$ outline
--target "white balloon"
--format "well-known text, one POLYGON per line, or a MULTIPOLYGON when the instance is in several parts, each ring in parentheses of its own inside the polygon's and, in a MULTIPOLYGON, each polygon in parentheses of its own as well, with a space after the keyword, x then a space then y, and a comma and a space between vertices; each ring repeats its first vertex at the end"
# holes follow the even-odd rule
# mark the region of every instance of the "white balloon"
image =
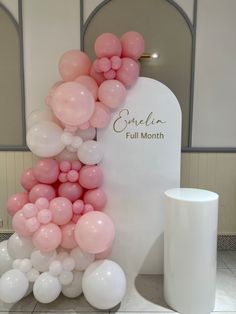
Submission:
POLYGON ((13 261, 12 266, 13 269, 19 269, 21 264, 21 259, 17 259, 13 261))
POLYGON ((121 302, 121 301, 124 296, 126 288, 126 278, 124 273, 120 266, 116 263, 112 261, 108 260, 101 260, 93 263, 88 267, 84 273, 82 281, 82 287, 84 295, 87 300, 93 307, 104 310, 112 308, 121 302))
POLYGON ((30 128, 27 133, 27 144, 30 150, 36 155, 40 157, 52 157, 58 155, 65 147, 61 140, 61 136, 63 131, 58 125, 52 122, 48 121, 41 121, 30 128))
POLYGON ((74 258, 70 257, 69 257, 65 259, 62 264, 64 270, 71 271, 73 271, 75 267, 75 262, 74 258))
POLYGON ((88 128, 84 130, 79 129, 76 133, 76 135, 80 136, 84 141, 93 140, 95 138, 96 134, 96 129, 93 127, 89 127, 91 128, 88 128))
POLYGON ((6 240, 1 242, 0 243, 0 276, 4 273, 12 268, 12 263, 13 261, 10 255, 9 255, 7 243, 8 241, 6 240))
POLYGON ((67 285, 63 286, 62 287, 62 293, 67 297, 71 298, 75 298, 81 295, 82 293, 82 281, 83 273, 78 271, 73 271, 73 279, 71 283, 67 285))
POLYGON ((28 129, 32 127, 34 125, 40 122, 45 121, 51 121, 56 122, 56 119, 53 114, 52 110, 48 107, 42 107, 44 108, 34 110, 30 113, 26 120, 27 126, 28 129))
POLYGON ((62 262, 67 258, 69 257, 69 253, 65 250, 62 248, 60 248, 56 251, 58 251, 57 257, 57 261, 58 259, 61 263, 62 262))
POLYGON ((74 137, 72 133, 67 131, 63 131, 62 135, 61 136, 61 140, 64 145, 66 145, 66 146, 71 144, 73 140, 73 136, 74 137))
POLYGON ((40 274, 39 271, 34 268, 33 268, 28 272, 27 272, 26 276, 30 283, 33 282, 35 282, 37 278, 38 278, 40 274))
POLYGON ((95 256, 96 255, 85 252, 83 252, 79 247, 75 247, 77 248, 72 249, 71 254, 70 252, 72 258, 74 259, 75 263, 75 270, 82 271, 86 269, 95 259, 95 256))
POLYGON ((66 149, 65 148, 62 152, 55 157, 56 160, 61 161, 67 160, 68 161, 73 161, 78 160, 77 152, 70 152, 66 149))
POLYGON ((55 260, 57 255, 55 250, 50 252, 42 252, 38 250, 37 250, 33 252, 32 251, 31 258, 32 266, 37 270, 41 272, 43 272, 48 271, 50 263, 55 260))
POLYGON ((82 145, 83 141, 83 139, 79 136, 74 136, 72 141, 71 146, 76 149, 77 149, 82 145))
POLYGON ((32 266, 31 260, 29 259, 24 259, 22 260, 21 261, 19 266, 19 270, 23 272, 23 273, 27 273, 31 270, 32 266))
POLYGON ((49 267, 49 273, 54 276, 59 276, 63 270, 62 265, 62 263, 60 261, 56 260, 52 262, 51 263, 49 267))
POLYGON ((77 154, 78 154, 78 156, 79 160, 83 163, 87 165, 92 165, 97 164, 102 160, 103 156, 103 148, 102 144, 97 142, 98 141, 90 140, 85 142, 79 147, 77 154))
POLYGON ((16 233, 14 233, 8 240, 8 251, 10 255, 13 259, 18 259, 29 258, 31 254, 34 249, 33 244, 30 238, 27 238, 20 236, 16 233))
POLYGON ((13 269, 8 271, 4 274, 3 275, 0 280, 0 298, 3 302, 8 303, 13 303, 17 302, 24 297, 29 285, 29 283, 24 273, 16 269, 13 269))
POLYGON ((38 301, 42 303, 49 303, 55 300, 60 295, 61 289, 61 285, 57 277, 52 276, 49 272, 44 272, 37 278, 34 284, 33 289, 33 293, 37 301, 38 301))
POLYGON ((62 285, 66 285, 70 284, 73 280, 73 273, 70 271, 63 270, 59 276, 59 280, 62 285))

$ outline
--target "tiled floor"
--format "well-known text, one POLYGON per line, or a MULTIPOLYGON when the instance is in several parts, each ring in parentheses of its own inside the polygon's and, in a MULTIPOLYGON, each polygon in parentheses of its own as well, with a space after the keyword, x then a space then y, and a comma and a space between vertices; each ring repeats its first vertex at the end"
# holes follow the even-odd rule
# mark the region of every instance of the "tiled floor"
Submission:
MULTIPOLYGON (((169 313, 174 313, 165 302, 163 298, 163 276, 142 275, 137 277, 134 288, 128 281, 128 287, 126 295, 121 304, 110 312, 112 314, 117 312, 126 314, 133 313, 137 314, 146 313, 156 313, 160 314, 169 313)), ((218 256, 217 283, 215 313, 226 314, 236 314, 236 251, 219 251, 218 256)), ((32 295, 31 295, 14 305, 0 304, 0 314, 13 313, 18 314, 37 313, 39 314, 54 313, 82 313, 86 314, 93 313, 109 313, 108 311, 102 312, 97 311, 90 306, 83 297, 76 299, 69 299, 62 296, 51 304, 45 305, 37 303, 32 295)))

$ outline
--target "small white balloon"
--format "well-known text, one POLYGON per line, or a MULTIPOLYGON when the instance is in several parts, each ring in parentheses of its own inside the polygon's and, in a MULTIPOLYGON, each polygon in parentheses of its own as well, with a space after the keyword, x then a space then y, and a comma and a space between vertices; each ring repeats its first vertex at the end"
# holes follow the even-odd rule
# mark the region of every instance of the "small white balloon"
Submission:
POLYGON ((83 273, 78 271, 73 271, 73 279, 71 283, 67 285, 62 286, 62 293, 67 297, 71 298, 75 298, 81 295, 82 293, 82 281, 83 273))
POLYGON ((7 242, 8 247, 8 251, 10 255, 13 259, 18 259, 29 258, 31 254, 34 249, 33 244, 30 238, 27 238, 20 236, 16 233, 14 233, 8 240, 8 244, 7 242))
POLYGON ((93 127, 89 127, 91 128, 88 128, 84 130, 79 129, 76 133, 76 135, 80 136, 84 141, 93 140, 95 138, 96 134, 96 129, 93 127))
POLYGON ((31 282, 35 282, 37 278, 38 278, 40 274, 39 271, 34 268, 32 268, 26 275, 30 283, 31 282))
POLYGON ((83 163, 87 165, 92 165, 97 164, 102 160, 103 156, 103 148, 102 144, 97 142, 98 141, 90 140, 85 142, 79 147, 77 154, 78 154, 78 156, 79 160, 83 163))
POLYGON ((73 273, 70 271, 63 270, 59 276, 59 280, 62 285, 66 285, 70 284, 73 280, 73 273))
POLYGON ((67 258, 70 256, 68 252, 63 249, 59 249, 58 252, 57 257, 57 261, 58 259, 61 263, 62 262, 67 258))
POLYGON ((83 141, 83 140, 82 138, 78 136, 74 136, 72 141, 71 146, 75 148, 76 150, 82 145, 83 141))
POLYGON ((73 134, 69 132, 65 131, 64 131, 61 136, 61 140, 64 145, 66 145, 66 146, 71 144, 73 140, 73 134))
POLYGON ((30 259, 24 259, 22 260, 21 260, 19 268, 19 270, 23 272, 24 273, 26 273, 30 271, 32 267, 32 263, 30 259))
POLYGON ((13 269, 19 269, 21 264, 22 259, 21 261, 21 259, 17 259, 13 261, 12 266, 13 269))
POLYGON ((77 148, 73 147, 75 146, 69 145, 65 148, 68 150, 68 151, 72 153, 76 153, 77 152, 77 148))
POLYGON ((28 129, 34 125, 42 121, 56 121, 56 118, 55 118, 51 109, 47 107, 43 107, 43 108, 32 111, 29 115, 26 120, 27 127, 28 129))
POLYGON ((58 276, 62 273, 63 269, 62 264, 60 261, 56 260, 52 262, 51 263, 49 267, 49 273, 54 276, 58 276))
POLYGON ((8 303, 13 303, 17 302, 22 299, 27 291, 29 284, 29 283, 24 273, 23 274, 20 270, 14 269, 8 271, 4 274, 3 275, 0 280, 0 298, 3 302, 8 303))
POLYGON ((57 254, 55 250, 50 252, 42 252, 38 250, 35 251, 31 253, 31 261, 34 268, 39 271, 42 272, 48 271, 50 263, 56 259, 57 254))
POLYGON ((61 290, 61 285, 57 277, 53 276, 49 273, 48 272, 44 272, 37 278, 34 284, 33 289, 33 293, 37 301, 41 302, 42 303, 48 303, 52 302, 57 299, 57 298, 60 294, 61 290))
POLYGON ((75 262, 74 258, 70 257, 69 257, 65 259, 62 264, 64 270, 70 271, 74 270, 75 266, 75 262))
POLYGON ((96 255, 92 254, 82 251, 79 247, 75 247, 77 248, 72 249, 71 254, 70 252, 72 258, 74 259, 75 263, 75 270, 82 271, 83 271, 95 260, 95 256, 96 255))
POLYGON ((0 243, 0 276, 4 273, 12 268, 12 265, 13 261, 8 251, 8 247, 7 243, 8 241, 6 240, 1 242, 0 243))

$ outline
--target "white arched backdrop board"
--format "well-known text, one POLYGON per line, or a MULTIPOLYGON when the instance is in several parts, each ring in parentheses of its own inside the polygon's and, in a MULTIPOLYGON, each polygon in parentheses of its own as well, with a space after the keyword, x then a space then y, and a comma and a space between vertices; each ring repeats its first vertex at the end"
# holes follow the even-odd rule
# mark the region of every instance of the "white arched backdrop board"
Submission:
POLYGON ((137 82, 128 92, 124 105, 115 112, 107 129, 98 131, 98 141, 104 144, 105 155, 101 165, 103 169, 105 181, 104 188, 108 196, 108 203, 105 210, 112 218, 116 227, 116 237, 111 258, 119 263, 129 275, 134 276, 140 273, 145 274, 163 274, 163 222, 164 218, 163 197, 164 190, 180 186, 181 122, 181 113, 179 104, 174 94, 164 84, 152 79, 141 77, 137 82))

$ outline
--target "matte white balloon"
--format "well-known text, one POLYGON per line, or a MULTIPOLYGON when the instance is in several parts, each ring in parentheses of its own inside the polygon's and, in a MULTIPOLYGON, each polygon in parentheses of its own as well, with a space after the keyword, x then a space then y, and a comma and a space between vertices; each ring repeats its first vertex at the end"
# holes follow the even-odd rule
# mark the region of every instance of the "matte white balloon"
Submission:
POLYGON ((97 164, 102 160, 103 156, 103 148, 102 144, 101 144, 96 141, 91 140, 83 143, 79 148, 77 153, 78 155, 79 160, 83 163, 87 165, 92 165, 97 164))
POLYGON ((17 259, 13 261, 12 266, 13 269, 19 269, 21 264, 22 259, 21 261, 21 259, 17 259))
POLYGON ((52 262, 49 267, 49 273, 54 276, 59 276, 63 270, 62 265, 62 263, 60 261, 56 260, 52 262))
POLYGON ((0 243, 0 276, 4 273, 12 268, 12 263, 13 261, 10 255, 9 255, 7 243, 8 241, 6 240, 1 242, 0 243))
POLYGON ((38 278, 40 274, 39 271, 34 268, 33 268, 28 272, 27 272, 26 276, 30 283, 33 282, 35 282, 37 278, 38 278))
POLYGON ((57 277, 52 276, 50 273, 46 272, 40 275, 36 280, 33 287, 33 293, 37 301, 41 302, 42 303, 48 303, 52 302, 57 299, 57 298, 60 294, 61 290, 61 285, 57 277))
POLYGON ((108 260, 101 260, 93 263, 88 267, 84 273, 82 281, 82 287, 85 297, 90 304, 94 307, 100 309, 110 309, 114 307, 121 302, 124 296, 126 288, 126 278, 124 273, 120 266, 116 263, 112 261, 108 260))
POLYGON ((30 113, 26 120, 27 127, 28 129, 32 127, 34 125, 42 121, 51 121, 56 122, 56 120, 57 120, 53 114, 52 110, 51 109, 47 107, 42 107, 44 108, 34 110, 30 113))
POLYGON ((71 271, 73 271, 75 267, 75 262, 74 258, 70 257, 69 257, 65 259, 62 264, 64 270, 71 271))
POLYGON ((35 251, 31 253, 31 261, 34 268, 39 271, 42 272, 48 271, 50 263, 55 260, 57 255, 55 250, 50 252, 42 252, 38 250, 35 251))
POLYGON ((29 258, 31 254, 34 249, 33 244, 30 238, 27 238, 20 236, 16 233, 14 233, 8 240, 8 251, 10 255, 13 259, 20 259, 29 258))
POLYGON ((82 293, 82 281, 83 273, 78 271, 73 271, 73 279, 71 283, 67 285, 63 286, 62 287, 62 293, 67 297, 71 298, 75 298, 81 295, 82 293))
POLYGON ((30 259, 24 259, 22 260, 21 261, 19 266, 19 270, 23 272, 24 273, 26 273, 30 271, 32 267, 32 263, 30 259))
POLYGON ((66 285, 70 284, 73 280, 73 273, 71 271, 63 270, 59 276, 59 280, 62 285, 66 285))
POLYGON ((77 248, 72 249, 71 254, 70 252, 72 258, 74 259, 75 263, 75 270, 82 271, 83 271, 95 260, 95 256, 96 255, 92 254, 82 251, 79 247, 75 247, 77 248))
POLYGON ((80 130, 80 128, 76 133, 76 135, 80 136, 84 141, 93 140, 95 138, 96 134, 96 129, 93 127, 91 127, 84 130, 80 130))

